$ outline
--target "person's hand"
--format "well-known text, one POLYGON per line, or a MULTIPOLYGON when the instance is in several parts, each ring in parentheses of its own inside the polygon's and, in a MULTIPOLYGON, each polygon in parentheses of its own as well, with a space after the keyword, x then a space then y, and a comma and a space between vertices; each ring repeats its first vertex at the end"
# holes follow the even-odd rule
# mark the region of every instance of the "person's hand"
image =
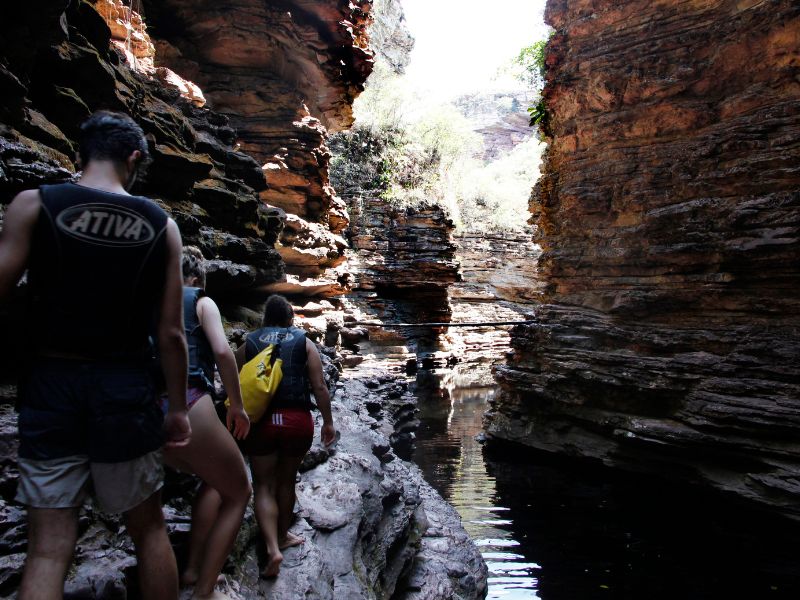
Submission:
POLYGON ((247 437, 250 429, 250 420, 243 407, 238 407, 230 406, 227 410, 227 415, 226 420, 228 429, 236 439, 242 440, 247 437))
POLYGON ((325 447, 332 445, 336 438, 336 430, 333 423, 323 423, 320 434, 321 441, 325 447))
POLYGON ((167 412, 164 421, 164 429, 166 437, 165 446, 166 449, 184 447, 188 445, 191 437, 191 427, 188 416, 188 411, 183 410, 167 412))

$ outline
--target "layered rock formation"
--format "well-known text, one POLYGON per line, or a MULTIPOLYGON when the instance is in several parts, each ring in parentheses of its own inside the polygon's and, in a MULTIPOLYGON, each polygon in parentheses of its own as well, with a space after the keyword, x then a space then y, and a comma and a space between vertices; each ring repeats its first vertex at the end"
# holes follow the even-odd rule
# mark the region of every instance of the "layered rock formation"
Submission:
MULTIPOLYGON (((406 385, 385 372, 363 372, 336 385, 333 407, 334 419, 343 436, 334 452, 315 445, 304 461, 298 487, 297 519, 291 531, 306 538, 304 545, 287 550, 279 578, 265 581, 259 577, 260 552, 256 540, 260 537, 251 509, 226 567, 222 589, 234 600, 261 598, 292 600, 301 597, 320 599, 354 599, 395 598, 405 600, 439 600, 482 598, 486 592, 487 567, 461 525, 457 513, 427 485, 417 467, 398 458, 395 452, 407 444, 406 415, 414 410, 415 400, 407 391, 406 385)), ((136 576, 133 548, 118 517, 101 514, 88 505, 82 516, 75 565, 68 575, 66 590, 68 597, 107 600, 135 596, 136 576)), ((25 555, 26 523, 23 509, 7 501, 7 493, 16 485, 17 473, 12 457, 16 450, 16 430, 11 417, 0 428, 0 445, 4 450, 0 464, 0 598, 10 598, 17 587, 25 555)), ((179 556, 186 550, 189 527, 187 490, 194 486, 187 479, 170 472, 164 494, 167 525, 179 556)), ((189 599, 190 590, 181 596, 189 599)))
POLYGON ((169 0, 145 2, 149 23, 158 34, 156 61, 199 83, 211 106, 228 117, 237 130, 237 145, 260 161, 269 187, 259 193, 263 202, 297 216, 301 222, 291 225, 277 247, 290 274, 298 277, 296 291, 302 278, 320 275, 323 270, 341 262, 343 239, 330 239, 347 227, 347 215, 343 202, 337 197, 328 180, 329 154, 325 142, 328 132, 347 128, 352 122, 351 105, 373 67, 366 29, 370 21, 371 1, 290 0, 270 3, 245 0, 229 2, 169 0), (319 235, 298 236, 298 231, 315 232, 319 235))
POLYGON ((511 336, 515 354, 497 373, 504 390, 487 424, 491 435, 551 451, 595 458, 609 465, 655 471, 729 491, 800 519, 798 472, 800 468, 800 303, 797 292, 800 287, 800 81, 800 7, 793 1, 631 2, 549 0, 545 18, 557 30, 548 47, 545 133, 551 137, 544 173, 530 203, 544 252, 539 266, 546 285, 546 303, 536 311, 537 325, 517 327, 511 336))
POLYGON ((494 160, 506 154, 520 143, 531 138, 533 133, 529 125, 530 117, 526 109, 536 103, 538 93, 518 90, 476 93, 460 97, 454 103, 471 124, 473 130, 481 136, 483 143, 483 151, 481 157, 484 161, 494 160))
POLYGON ((403 207, 387 205, 386 201, 375 197, 353 198, 345 195, 350 203, 352 244, 354 249, 348 255, 348 268, 353 275, 353 292, 347 299, 353 313, 359 315, 356 323, 345 323, 342 339, 346 354, 353 351, 359 355, 397 366, 407 363, 412 365, 429 353, 437 351, 440 345, 439 335, 445 330, 440 326, 395 327, 394 324, 445 323, 450 321, 452 313, 448 295, 449 285, 460 278, 452 236, 453 224, 443 207, 433 204, 403 207))
POLYGON ((448 321, 450 312, 447 301, 447 286, 459 278, 455 252, 456 247, 452 239, 453 224, 443 207, 435 204, 393 208, 380 198, 358 198, 351 205, 352 224, 350 230, 353 246, 358 252, 357 280, 353 286, 359 290, 373 290, 383 297, 403 296, 408 300, 419 304, 418 319, 439 322, 448 321))
POLYGON ((374 0, 373 22, 369 29, 370 47, 376 52, 376 57, 382 60, 397 74, 402 74, 410 61, 410 54, 414 45, 414 39, 407 27, 403 10, 401 0, 374 0))
MULTIPOLYGON (((522 233, 507 232, 494 234, 461 233, 455 236, 457 259, 460 265, 461 281, 450 285, 449 294, 453 323, 491 323, 524 321, 530 317, 533 303, 537 302, 541 293, 536 288, 539 247, 530 240, 530 232, 522 233)), ((444 336, 443 350, 449 353, 458 364, 454 369, 451 381, 442 381, 442 387, 452 384, 463 387, 494 385, 490 370, 492 365, 503 359, 510 348, 509 325, 450 327, 444 336)))
POLYGON ((208 285, 216 292, 234 292, 279 280, 285 269, 273 247, 282 226, 280 215, 264 208, 257 194, 266 187, 260 164, 234 147, 236 133, 225 116, 196 106, 197 102, 183 96, 178 86, 166 83, 145 68, 133 70, 127 59, 137 53, 150 60, 151 46, 141 23, 134 20, 141 46, 119 47, 122 33, 116 31, 120 21, 133 19, 118 13, 123 7, 119 2, 103 1, 95 8, 90 2, 28 3, 3 7, 0 70, 4 91, 0 104, 0 202, 7 203, 19 190, 73 179, 75 172, 75 141, 80 121, 99 108, 129 112, 144 127, 153 160, 145 179, 134 191, 155 198, 179 223, 185 243, 198 244, 213 261, 208 285))

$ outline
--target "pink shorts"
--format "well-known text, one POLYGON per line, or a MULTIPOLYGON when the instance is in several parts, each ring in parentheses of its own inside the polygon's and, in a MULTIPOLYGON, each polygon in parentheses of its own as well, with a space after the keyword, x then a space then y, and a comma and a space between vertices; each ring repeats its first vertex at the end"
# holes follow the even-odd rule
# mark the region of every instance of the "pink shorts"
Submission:
POLYGON ((262 456, 278 452, 285 455, 299 457, 305 455, 312 445, 314 430, 314 422, 310 411, 303 409, 294 409, 287 408, 275 410, 253 425, 248 436, 241 444, 242 449, 247 455, 262 456))
MULTIPOLYGON (((189 387, 187 390, 186 402, 188 411, 200 398, 206 395, 210 395, 210 393, 205 389, 193 387, 189 387)), ((168 396, 165 394, 159 398, 159 404, 162 411, 166 416, 169 408, 169 403, 168 396)))

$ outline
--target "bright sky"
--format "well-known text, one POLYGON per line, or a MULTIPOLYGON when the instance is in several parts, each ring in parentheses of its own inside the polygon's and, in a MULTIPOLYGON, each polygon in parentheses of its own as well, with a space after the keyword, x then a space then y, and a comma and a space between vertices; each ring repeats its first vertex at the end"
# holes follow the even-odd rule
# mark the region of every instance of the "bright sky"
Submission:
POLYGON ((401 0, 410 32, 415 37, 415 45, 407 71, 408 78, 417 86, 445 99, 489 87, 498 70, 518 53, 520 49, 546 37, 548 28, 543 21, 544 0, 505 0, 498 2, 483 0, 401 0))

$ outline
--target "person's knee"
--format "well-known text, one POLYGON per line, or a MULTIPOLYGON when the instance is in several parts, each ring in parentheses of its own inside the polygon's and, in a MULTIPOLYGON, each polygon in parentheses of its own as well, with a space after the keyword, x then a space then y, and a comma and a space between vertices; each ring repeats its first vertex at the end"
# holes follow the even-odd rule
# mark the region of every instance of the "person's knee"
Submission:
POLYGON ((29 527, 28 532, 28 554, 40 558, 60 560, 71 558, 77 538, 78 518, 78 509, 29 509, 28 514, 29 527))
POLYGON ((132 509, 124 513, 123 517, 129 534, 137 545, 145 541, 153 536, 166 535, 166 531, 164 519, 160 501, 160 494, 157 493, 132 509))
POLYGON ((249 500, 254 490, 246 476, 238 479, 223 490, 217 490, 221 497, 224 503, 242 504, 246 504, 249 500))

